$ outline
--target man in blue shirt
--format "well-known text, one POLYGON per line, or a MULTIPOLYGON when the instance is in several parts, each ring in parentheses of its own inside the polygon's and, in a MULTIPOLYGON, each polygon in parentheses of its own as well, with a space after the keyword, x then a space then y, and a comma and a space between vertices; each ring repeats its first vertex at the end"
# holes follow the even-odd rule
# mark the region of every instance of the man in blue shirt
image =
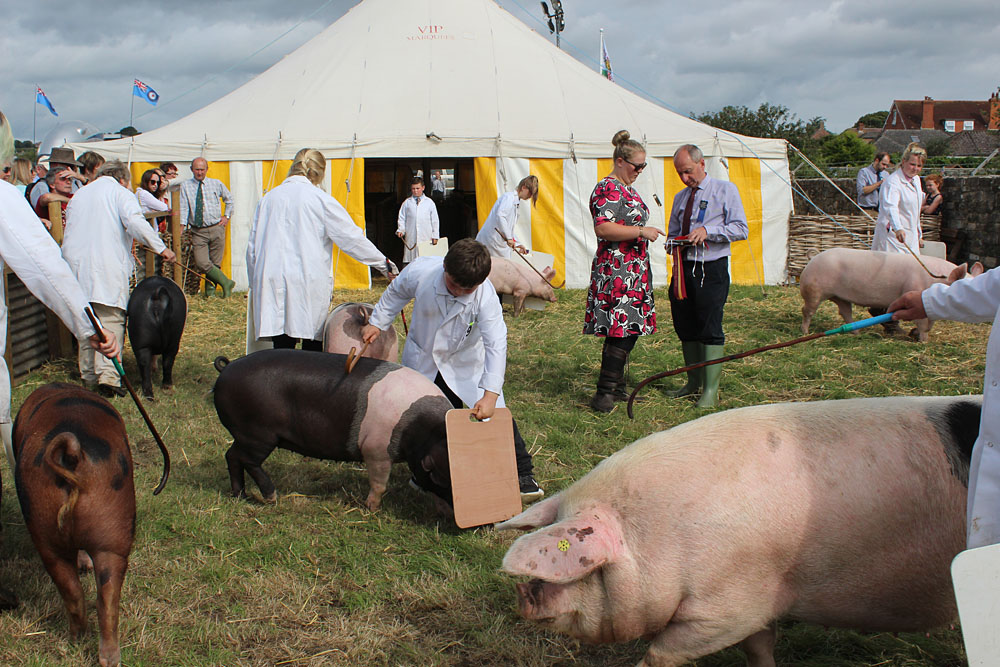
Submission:
MULTIPOLYGON (((738 190, 732 183, 707 176, 703 153, 698 147, 690 144, 681 147, 674 153, 673 164, 681 180, 687 187, 675 196, 668 226, 668 240, 679 238, 687 243, 674 256, 682 259, 674 269, 669 294, 674 328, 681 341, 685 364, 689 365, 722 357, 724 348, 722 319, 730 282, 729 269, 730 243, 748 238, 748 225, 738 190)), ((697 407, 716 407, 721 363, 688 372, 688 382, 670 395, 680 396, 701 393, 697 407)))
POLYGON ((889 174, 888 170, 891 165, 889 154, 885 152, 877 152, 872 164, 859 170, 856 181, 857 199, 858 205, 864 209, 878 211, 879 207, 879 190, 882 183, 889 174))

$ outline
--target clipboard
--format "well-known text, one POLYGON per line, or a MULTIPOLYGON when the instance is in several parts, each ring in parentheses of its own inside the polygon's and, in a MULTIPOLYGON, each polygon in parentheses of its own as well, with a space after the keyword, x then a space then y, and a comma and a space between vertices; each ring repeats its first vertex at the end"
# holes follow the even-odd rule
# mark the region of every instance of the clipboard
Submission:
POLYGON ((517 515, 521 510, 521 504, 513 441, 513 421, 509 409, 499 407, 489 421, 473 421, 469 409, 453 409, 446 413, 446 428, 455 522, 458 527, 465 528, 499 522, 517 515))
POLYGON ((416 245, 419 256, 423 257, 434 256, 444 257, 447 253, 449 246, 447 237, 441 237, 436 245, 433 244, 429 241, 421 242, 416 245))
POLYGON ((989 667, 1000 663, 1000 637, 996 630, 1000 622, 1000 543, 963 551, 953 559, 951 569, 953 582, 967 657, 970 667, 989 667))

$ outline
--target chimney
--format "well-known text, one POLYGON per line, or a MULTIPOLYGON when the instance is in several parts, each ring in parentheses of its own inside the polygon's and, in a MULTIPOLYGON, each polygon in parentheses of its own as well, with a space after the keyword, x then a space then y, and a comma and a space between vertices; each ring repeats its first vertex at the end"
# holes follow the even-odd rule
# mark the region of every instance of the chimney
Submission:
POLYGON ((865 129, 865 125, 863 122, 859 121, 857 124, 857 128, 856 128, 859 135, 864 133, 865 129))
POLYGON ((990 130, 1000 130, 1000 88, 999 90, 991 95, 989 105, 988 128, 990 130))
POLYGON ((935 129, 934 120, 934 100, 926 95, 922 103, 922 117, 920 129, 935 129))

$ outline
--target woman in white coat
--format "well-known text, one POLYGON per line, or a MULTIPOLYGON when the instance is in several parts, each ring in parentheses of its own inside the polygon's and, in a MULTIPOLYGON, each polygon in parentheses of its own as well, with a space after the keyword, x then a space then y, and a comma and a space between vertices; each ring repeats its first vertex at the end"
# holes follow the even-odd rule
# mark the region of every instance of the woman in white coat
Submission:
POLYGON ((517 244, 514 238, 514 230, 518 217, 519 201, 531 199, 533 207, 537 203, 538 191, 538 178, 532 174, 519 181, 515 192, 507 192, 500 196, 494 205, 477 236, 476 240, 485 245, 491 256, 509 259, 512 248, 523 254, 527 252, 523 245, 517 244))
POLYGON ((275 348, 294 348, 301 338, 303 349, 320 350, 323 324, 329 309, 333 289, 332 258, 334 243, 346 254, 388 276, 396 274, 396 268, 366 237, 363 230, 356 225, 342 205, 319 187, 325 176, 326 160, 322 153, 313 149, 302 149, 296 156, 285 180, 261 199, 254 214, 246 255, 253 320, 257 338, 271 338, 275 348))
POLYGON ((907 253, 907 247, 919 256, 922 244, 921 236, 920 211, 924 198, 919 176, 921 172, 927 155, 926 150, 916 143, 910 143, 903 153, 900 167, 887 178, 880 189, 880 201, 879 212, 875 227, 871 249, 878 251, 907 253))
POLYGON ((969 473, 967 516, 967 533, 968 549, 1000 543, 1000 268, 995 268, 978 276, 948 284, 936 284, 925 290, 908 292, 888 306, 894 314, 894 319, 911 321, 928 317, 933 320, 944 319, 967 322, 993 322, 986 350, 986 362, 979 434, 973 448, 969 473))

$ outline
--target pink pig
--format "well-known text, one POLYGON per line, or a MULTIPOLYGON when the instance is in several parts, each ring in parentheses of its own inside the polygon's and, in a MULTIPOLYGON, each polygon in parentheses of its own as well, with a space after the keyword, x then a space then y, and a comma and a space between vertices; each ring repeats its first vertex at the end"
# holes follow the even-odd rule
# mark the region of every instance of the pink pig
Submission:
MULTIPOLYGON (((339 305, 329 313, 323 327, 323 351, 347 355, 353 346, 359 353, 364 345, 361 339, 360 332, 374 308, 372 304, 356 302, 348 302, 339 305)), ((391 327, 379 335, 373 344, 369 345, 363 356, 398 363, 398 338, 395 329, 391 327)))
MULTIPOLYGON (((551 285, 547 283, 525 263, 519 260, 491 257, 492 266, 488 277, 498 293, 514 295, 514 315, 518 316, 523 311, 525 298, 531 296, 553 302, 557 300, 551 285)), ((537 267, 550 281, 555 273, 550 267, 541 268, 537 267)))
MULTIPOLYGON (((968 272, 965 264, 957 266, 945 260, 931 256, 921 256, 921 260, 931 272, 947 277, 935 280, 911 255, 845 248, 833 248, 824 251, 812 258, 800 275, 800 293, 804 302, 802 308, 803 317, 801 329, 803 334, 808 334, 810 322, 820 303, 828 299, 836 304, 840 314, 846 323, 852 322, 852 304, 884 308, 904 293, 913 290, 922 290, 937 282, 953 283, 969 274, 976 275, 983 272, 983 265, 977 262, 968 272)), ((910 336, 926 343, 931 325, 930 319, 916 321, 910 336)))
POLYGON ((566 490, 496 527, 538 530, 516 540, 503 559, 503 572, 532 580, 517 585, 520 614, 546 627, 591 642, 622 642, 644 637, 652 641, 640 666, 672 667, 741 642, 753 667, 772 667, 778 618, 871 631, 918 631, 946 624, 957 616, 949 571, 951 559, 965 546, 965 510, 970 452, 978 430, 982 396, 880 398, 763 405, 716 413, 639 440, 611 456, 566 490))

